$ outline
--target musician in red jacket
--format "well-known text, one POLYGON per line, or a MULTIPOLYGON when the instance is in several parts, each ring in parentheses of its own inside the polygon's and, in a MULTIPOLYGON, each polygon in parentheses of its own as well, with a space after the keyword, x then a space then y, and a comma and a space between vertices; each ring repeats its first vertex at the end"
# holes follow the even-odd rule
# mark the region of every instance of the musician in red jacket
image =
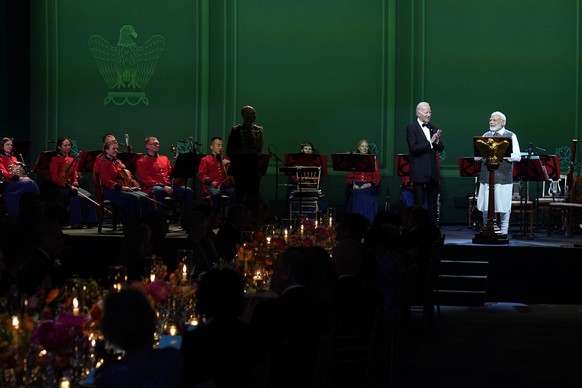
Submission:
POLYGON ((98 175, 103 191, 104 198, 110 201, 118 207, 120 211, 124 227, 130 227, 135 225, 152 211, 152 200, 144 193, 140 191, 132 177, 123 164, 117 158, 119 147, 117 142, 110 142, 105 144, 103 149, 105 157, 95 160, 94 172, 97 171, 98 175))
POLYGON ((17 158, 12 155, 13 149, 13 139, 5 136, 0 142, 0 171, 3 184, 3 189, 2 196, 6 204, 7 212, 9 216, 17 216, 19 212, 19 206, 20 198, 23 194, 28 192, 32 193, 39 194, 39 189, 36 182, 27 176, 25 166, 23 162, 19 162, 17 158))
POLYGON ((201 159, 198 172, 201 185, 206 193, 210 196, 212 204, 216 209, 220 207, 222 195, 227 195, 233 203, 234 202, 235 190, 233 177, 228 175, 230 164, 229 158, 223 156, 223 140, 219 137, 215 137, 211 139, 210 150, 210 154, 201 159))
MULTIPOLYGON (((360 214, 372 223, 378 211, 377 186, 379 185, 381 177, 380 176, 378 161, 374 157, 375 165, 375 171, 351 171, 347 173, 346 180, 348 195, 346 207, 346 212, 360 214)), ((357 149, 359 154, 373 154, 370 149, 370 145, 366 139, 363 139, 358 142, 357 149)))
POLYGON ((58 202, 69 212, 69 224, 72 228, 93 227, 96 225, 96 214, 94 206, 89 199, 91 193, 79 187, 77 172, 78 167, 78 163, 77 159, 71 156, 72 141, 68 138, 58 138, 56 145, 57 154, 50 160, 50 174, 51 180, 56 187, 56 191, 58 194, 58 202))
POLYGON ((160 143, 156 137, 152 136, 148 136, 145 140, 145 147, 147 152, 137 162, 137 174, 142 184, 142 190, 153 197, 157 202, 162 203, 164 197, 170 197, 177 198, 183 201, 186 214, 192 211, 194 197, 191 189, 184 186, 173 186, 170 176, 172 171, 172 165, 167 157, 159 154, 160 143))

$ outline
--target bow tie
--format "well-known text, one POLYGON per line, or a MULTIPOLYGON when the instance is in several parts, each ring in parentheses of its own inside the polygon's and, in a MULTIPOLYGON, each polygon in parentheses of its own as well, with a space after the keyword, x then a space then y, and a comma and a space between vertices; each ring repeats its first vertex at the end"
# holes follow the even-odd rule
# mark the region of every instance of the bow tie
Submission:
POLYGON ((424 127, 428 127, 428 124, 427 123, 423 123, 422 126, 424 127))

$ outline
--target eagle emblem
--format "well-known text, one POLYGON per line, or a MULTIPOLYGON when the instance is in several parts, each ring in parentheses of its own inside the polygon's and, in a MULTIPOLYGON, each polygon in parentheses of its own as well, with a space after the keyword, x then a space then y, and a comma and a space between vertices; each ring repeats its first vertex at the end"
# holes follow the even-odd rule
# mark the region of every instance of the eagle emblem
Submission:
POLYGON ((92 35, 89 39, 89 48, 97 63, 99 71, 109 89, 108 93, 104 101, 104 106, 111 102, 117 105, 129 104, 134 106, 143 103, 148 106, 149 102, 145 90, 154 72, 156 65, 164 50, 166 42, 164 37, 160 35, 154 35, 141 46, 137 45, 133 39, 137 38, 137 33, 134 27, 130 25, 124 25, 120 30, 119 39, 116 45, 112 46, 109 42, 99 35, 92 35))

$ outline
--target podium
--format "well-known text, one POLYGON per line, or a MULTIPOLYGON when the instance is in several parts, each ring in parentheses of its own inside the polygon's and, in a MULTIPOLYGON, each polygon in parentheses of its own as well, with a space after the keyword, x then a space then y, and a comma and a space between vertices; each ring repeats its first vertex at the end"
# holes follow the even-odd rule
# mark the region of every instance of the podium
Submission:
POLYGON ((510 157, 512 149, 512 142, 511 137, 494 136, 490 137, 475 136, 473 139, 474 153, 476 157, 482 157, 486 159, 485 164, 489 172, 488 214, 488 218, 486 224, 483 229, 477 231, 472 241, 473 243, 486 244, 508 244, 509 242, 507 235, 502 233, 496 223, 495 202, 495 172, 500 166, 502 157, 510 157))

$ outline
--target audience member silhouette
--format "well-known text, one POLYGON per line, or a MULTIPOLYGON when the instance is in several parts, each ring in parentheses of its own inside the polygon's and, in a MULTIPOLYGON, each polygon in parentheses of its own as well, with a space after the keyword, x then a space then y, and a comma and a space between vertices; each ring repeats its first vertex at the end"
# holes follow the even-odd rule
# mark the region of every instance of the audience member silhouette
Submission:
POLYGON ((346 238, 351 238, 359 242, 361 242, 366 232, 370 225, 370 222, 363 216, 359 214, 351 213, 345 213, 341 218, 340 222, 336 227, 336 240, 339 241, 346 238))
POLYGON ((188 235, 188 240, 189 246, 193 251, 193 255, 195 262, 195 267, 194 272, 196 276, 209 270, 214 263, 211 260, 207 252, 206 247, 208 217, 199 211, 194 211, 187 216, 187 220, 185 224, 188 235))
POLYGON ((260 358, 263 354, 261 344, 253 334, 249 325, 239 320, 244 304, 244 287, 243 280, 239 273, 229 269, 212 269, 201 276, 198 286, 196 296, 198 313, 205 317, 203 323, 194 330, 188 332, 184 335, 181 350, 184 360, 184 383, 186 387, 245 388, 251 388, 255 367, 260 364, 260 358))
POLYGON ((241 243, 243 231, 248 230, 250 226, 251 218, 251 211, 247 206, 240 204, 236 204, 230 207, 227 220, 220 228, 217 234, 218 247, 222 250, 221 252, 222 256, 225 260, 232 261, 237 253, 237 246, 241 243))
POLYGON ((61 255, 65 246, 64 239, 61 226, 59 222, 53 219, 44 218, 32 225, 30 233, 31 239, 28 243, 23 246, 24 250, 20 260, 13 264, 11 271, 14 275, 17 287, 20 292, 30 296, 41 290, 47 291, 54 287, 58 287, 63 285, 66 278, 71 272, 69 263, 63 260, 61 255))
POLYGON ((206 254, 210 263, 215 264, 219 262, 223 257, 218 248, 218 242, 215 230, 218 230, 220 226, 220 216, 219 209, 209 204, 204 203, 196 206, 195 210, 207 217, 207 224, 206 235, 204 243, 206 254))
POLYGON ((272 290, 279 294, 278 298, 266 301, 257 305, 251 319, 251 324, 256 330, 259 342, 265 344, 267 348, 268 363, 266 385, 273 388, 310 386, 317 371, 317 356, 322 335, 330 331, 329 317, 325 316, 325 311, 316 300, 312 291, 307 285, 310 280, 311 272, 309 259, 296 248, 290 248, 280 254, 274 265, 274 270, 271 283, 272 290))
POLYGON ((156 314, 146 296, 140 290, 129 287, 123 289, 119 292, 111 292, 105 299, 103 317, 101 323, 101 329, 104 336, 107 341, 123 350, 125 354, 121 360, 112 357, 96 370, 95 379, 96 387, 111 388, 139 387, 162 388, 182 388, 183 365, 180 351, 174 348, 153 349, 157 321, 156 314))

